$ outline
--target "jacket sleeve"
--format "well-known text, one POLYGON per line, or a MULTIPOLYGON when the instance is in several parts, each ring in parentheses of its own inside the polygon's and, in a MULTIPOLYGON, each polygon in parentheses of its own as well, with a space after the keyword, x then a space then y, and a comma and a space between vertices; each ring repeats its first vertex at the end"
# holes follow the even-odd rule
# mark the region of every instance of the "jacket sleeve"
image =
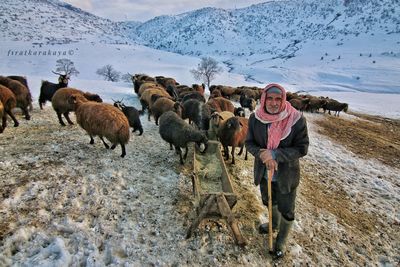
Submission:
POLYGON ((247 151, 251 153, 255 158, 259 158, 260 152, 261 147, 258 144, 255 139, 254 133, 255 119, 254 114, 252 114, 249 119, 249 125, 247 134, 245 142, 246 147, 247 151))
POLYGON ((275 151, 276 158, 277 162, 286 162, 296 160, 306 155, 308 151, 309 141, 307 126, 306 119, 302 116, 296 123, 293 127, 291 135, 293 135, 291 143, 288 147, 278 147, 275 151))

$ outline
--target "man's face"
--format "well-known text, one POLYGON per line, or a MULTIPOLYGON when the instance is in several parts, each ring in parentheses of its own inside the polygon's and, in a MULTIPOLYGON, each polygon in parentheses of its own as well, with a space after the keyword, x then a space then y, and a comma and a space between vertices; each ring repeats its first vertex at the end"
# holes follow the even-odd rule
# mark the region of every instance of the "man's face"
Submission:
POLYGON ((283 99, 282 100, 282 95, 278 93, 267 93, 266 99, 265 102, 265 107, 268 113, 272 114, 276 114, 279 113, 279 109, 281 106, 283 99))

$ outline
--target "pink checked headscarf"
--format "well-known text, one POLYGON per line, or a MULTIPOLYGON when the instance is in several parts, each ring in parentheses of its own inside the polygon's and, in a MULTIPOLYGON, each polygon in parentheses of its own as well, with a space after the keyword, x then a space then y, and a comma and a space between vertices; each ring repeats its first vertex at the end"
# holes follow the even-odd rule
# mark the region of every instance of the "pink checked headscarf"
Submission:
POLYGON ((268 134, 267 149, 276 149, 279 145, 280 141, 286 138, 290 134, 292 126, 300 119, 301 113, 296 110, 286 99, 286 91, 281 85, 272 83, 266 86, 261 96, 261 103, 259 107, 255 112, 255 117, 264 124, 271 123, 271 125, 268 130, 268 134), (270 114, 266 112, 265 107, 265 102, 268 89, 273 87, 278 88, 282 93, 282 103, 278 114, 270 114))

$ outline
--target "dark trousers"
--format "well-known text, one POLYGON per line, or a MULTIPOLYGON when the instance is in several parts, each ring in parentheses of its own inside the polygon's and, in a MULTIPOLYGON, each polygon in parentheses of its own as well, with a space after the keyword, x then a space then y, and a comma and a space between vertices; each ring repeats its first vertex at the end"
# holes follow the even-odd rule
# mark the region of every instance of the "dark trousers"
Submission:
MULTIPOLYGON (((295 210, 296 189, 289 193, 285 194, 280 193, 279 188, 277 182, 272 182, 271 192, 272 196, 272 205, 278 205, 278 209, 282 216, 288 221, 293 221, 295 218, 295 214, 294 210, 295 210)), ((267 179, 263 178, 260 184, 260 190, 262 198, 262 201, 265 206, 268 206, 268 183, 267 179)))

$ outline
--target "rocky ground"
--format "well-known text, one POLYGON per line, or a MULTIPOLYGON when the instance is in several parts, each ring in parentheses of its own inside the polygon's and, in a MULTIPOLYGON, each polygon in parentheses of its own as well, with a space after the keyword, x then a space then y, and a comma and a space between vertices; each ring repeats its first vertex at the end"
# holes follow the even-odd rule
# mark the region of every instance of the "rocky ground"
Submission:
POLYGON ((178 157, 159 136, 157 126, 143 117, 144 136, 132 135, 125 158, 120 158, 121 149, 107 150, 97 138, 94 146, 89 144, 89 137, 77 125, 61 127, 52 108, 48 105, 44 110, 34 109, 31 122, 22 119, 19 128, 8 127, 0 138, 0 266, 36 266, 40 265, 55 266, 200 266, 268 266, 272 265, 351 266, 369 265, 398 266, 400 259, 400 216, 399 212, 400 194, 399 166, 400 150, 400 121, 355 113, 344 114, 339 118, 322 114, 306 114, 311 142, 308 155, 302 159, 302 179, 298 190, 296 222, 287 246, 287 255, 283 260, 273 261, 268 254, 268 237, 257 234, 258 223, 267 221, 266 209, 262 206, 258 191, 252 180, 252 156, 246 161, 238 155, 236 165, 226 164, 238 202, 232 210, 248 243, 245 248, 238 247, 225 220, 213 218, 203 220, 191 239, 185 239, 186 231, 196 215, 191 179, 192 169, 192 149, 185 165, 181 167, 178 157))

